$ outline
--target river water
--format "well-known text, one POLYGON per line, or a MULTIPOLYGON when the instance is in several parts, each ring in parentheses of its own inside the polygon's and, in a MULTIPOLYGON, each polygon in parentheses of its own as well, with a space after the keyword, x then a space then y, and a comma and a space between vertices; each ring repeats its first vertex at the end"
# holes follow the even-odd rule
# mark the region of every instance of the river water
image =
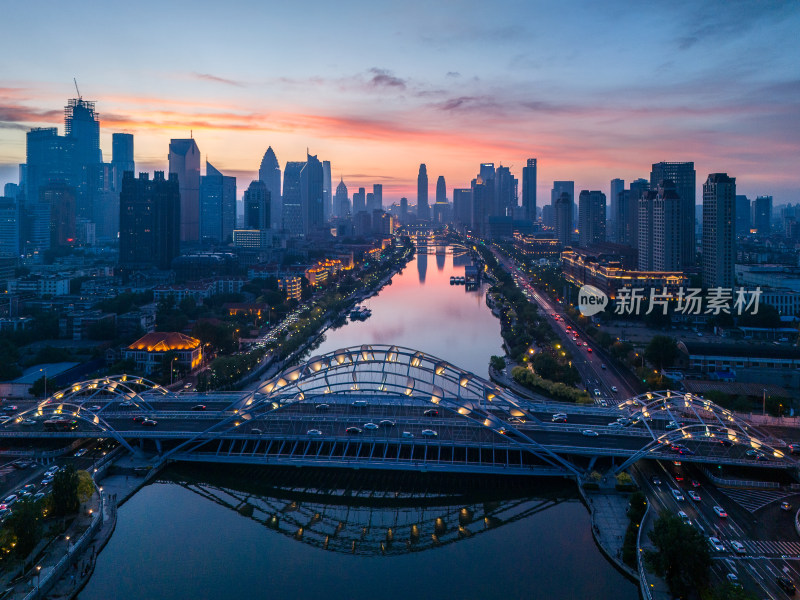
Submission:
MULTIPOLYGON (((81 600, 168 598, 174 600, 273 598, 387 599, 430 598, 488 599, 509 598, 635 600, 638 588, 615 570, 592 541, 589 516, 571 483, 551 480, 474 480, 470 478, 329 470, 325 471, 260 469, 252 467, 176 466, 164 471, 158 482, 144 488, 119 509, 116 532, 98 558, 94 575, 79 596, 81 600)), ((353 345, 384 343, 419 349, 484 377, 491 354, 502 354, 499 323, 484 304, 484 288, 470 291, 448 283, 451 275, 462 275, 467 257, 441 252, 437 254, 419 254, 376 296, 364 302, 372 311, 371 318, 328 331, 314 355, 353 345)))

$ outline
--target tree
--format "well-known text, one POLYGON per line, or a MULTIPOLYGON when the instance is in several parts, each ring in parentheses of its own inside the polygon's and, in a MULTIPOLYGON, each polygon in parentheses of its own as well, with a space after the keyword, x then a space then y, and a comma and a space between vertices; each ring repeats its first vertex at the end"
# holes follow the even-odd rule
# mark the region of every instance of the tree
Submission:
POLYGON ((708 585, 711 560, 707 542, 704 537, 693 527, 684 523, 676 514, 662 514, 653 525, 653 529, 649 534, 650 539, 657 548, 657 552, 649 551, 646 556, 648 563, 659 576, 664 578, 673 596, 684 597, 693 591, 703 589, 708 585))
POLYGON ((498 371, 502 371, 506 366, 506 362, 503 357, 494 355, 490 359, 490 365, 494 370, 498 371))
POLYGON ((75 513, 79 510, 80 504, 78 493, 79 477, 73 465, 69 465, 65 469, 60 471, 54 476, 52 484, 53 508, 55 516, 64 516, 75 513))
POLYGON ((758 312, 754 314, 746 312, 741 315, 738 320, 740 326, 744 326, 768 328, 778 328, 782 326, 779 312, 774 306, 763 304, 759 306, 758 312))
POLYGON ((653 365, 661 369, 673 365, 679 354, 676 341, 673 337, 657 335, 652 338, 645 350, 645 358, 653 365))
POLYGON ((80 502, 85 503, 91 498, 95 491, 95 485, 90 473, 84 470, 81 470, 77 472, 78 481, 77 488, 77 495, 80 502))
POLYGON ((43 397, 45 394, 45 388, 50 393, 56 392, 58 388, 54 379, 49 378, 45 379, 44 375, 41 378, 37 379, 29 389, 29 393, 35 397, 43 397))
POLYGON ((7 522, 7 526, 17 540, 14 549, 17 555, 22 558, 26 557, 31 553, 42 536, 41 509, 37 502, 30 499, 22 499, 15 504, 13 511, 7 522))

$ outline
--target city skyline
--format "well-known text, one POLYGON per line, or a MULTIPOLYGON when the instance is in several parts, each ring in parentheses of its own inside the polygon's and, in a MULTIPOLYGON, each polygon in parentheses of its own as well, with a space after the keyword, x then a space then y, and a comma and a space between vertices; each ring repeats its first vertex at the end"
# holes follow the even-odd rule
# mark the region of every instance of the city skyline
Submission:
MULTIPOLYGON (((273 10, 274 36, 247 46, 240 39, 255 40, 257 6, 239 2, 228 14, 169 12, 144 32, 120 34, 120 23, 134 22, 146 5, 93 16, 86 38, 91 46, 103 48, 105 61, 82 64, 55 51, 77 27, 87 28, 83 15, 56 7, 35 15, 38 44, 6 66, 0 98, 0 182, 17 182, 17 164, 24 162, 25 130, 35 126, 62 125, 64 100, 75 95, 71 77, 76 76, 83 98, 96 101, 101 125, 101 146, 108 161, 113 132, 134 133, 137 170, 166 170, 169 139, 195 137, 204 159, 236 178, 240 192, 255 178, 265 150, 271 145, 282 162, 302 159, 306 148, 331 161, 333 179, 343 178, 350 189, 382 182, 386 204, 414 197, 418 164, 426 162, 432 180, 443 174, 451 189, 467 187, 478 164, 489 161, 511 167, 518 177, 528 157, 538 157, 538 181, 575 180, 577 188, 608 190, 611 178, 630 180, 645 176, 651 164, 661 161, 693 161, 699 174, 727 171, 736 176, 740 194, 774 196, 775 205, 798 200, 800 180, 792 163, 800 147, 796 119, 798 70, 793 33, 800 20, 798 5, 692 4, 636 9, 624 5, 582 6, 581 11, 565 11, 554 6, 505 3, 497 13, 474 18, 481 5, 464 3, 461 10, 425 6, 425 12, 356 4, 349 7, 315 6, 308 16, 308 37, 299 50, 279 25, 296 17, 290 6, 273 10), (181 54, 169 35, 177 24, 203 41, 194 52, 181 54), (360 25, 357 40, 336 37, 336 29, 350 23, 360 25), (565 36, 596 43, 561 44, 565 36), (265 64, 262 55, 281 57, 265 64), (232 20, 247 13, 248 21, 232 20)), ((33 22, 32 8, 16 5, 5 9, 12 22, 33 22)), ((4 40, 8 48, 21 46, 22 29, 10 30, 4 40)))

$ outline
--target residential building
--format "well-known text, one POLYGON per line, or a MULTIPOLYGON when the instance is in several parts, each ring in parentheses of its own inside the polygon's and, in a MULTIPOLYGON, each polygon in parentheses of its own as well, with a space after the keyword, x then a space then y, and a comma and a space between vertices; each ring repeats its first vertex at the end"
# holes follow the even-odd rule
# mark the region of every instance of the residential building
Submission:
POLYGON ((651 250, 648 254, 652 257, 652 268, 656 271, 681 271, 685 269, 682 263, 682 202, 675 189, 674 183, 668 180, 660 182, 652 207, 652 239, 651 250))
POLYGON ((711 288, 717 287, 732 288, 734 284, 734 266, 736 254, 735 221, 735 204, 736 188, 735 179, 724 173, 709 174, 703 188, 703 230, 702 245, 703 255, 702 282, 704 287, 711 288))
POLYGON ((556 238, 564 247, 572 245, 572 239, 573 203, 572 198, 568 192, 564 191, 555 200, 553 207, 556 238))
POLYGON ((660 162, 652 165, 650 180, 650 189, 654 189, 661 181, 670 180, 675 184, 675 190, 681 200, 681 218, 682 222, 681 231, 682 242, 681 261, 685 268, 694 266, 696 262, 695 235, 696 177, 696 173, 693 162, 660 162))
POLYGON ((302 279, 299 277, 283 277, 278 279, 278 285, 280 290, 285 292, 288 299, 294 299, 300 301, 302 298, 302 279))
POLYGON ((537 218, 537 158, 528 158, 525 166, 522 170, 522 206, 525 219, 536 222, 537 218))
POLYGON ((736 195, 736 217, 735 232, 737 236, 742 235, 746 235, 750 233, 751 225, 751 205, 750 201, 746 195, 736 195))
POLYGON ((585 247, 606 241, 606 196, 600 191, 594 191, 582 190, 579 196, 579 245, 585 247))
POLYGON ((753 227, 760 236, 767 236, 771 234, 772 229, 771 225, 773 202, 772 196, 759 196, 753 201, 752 208, 753 215, 752 222, 753 227))

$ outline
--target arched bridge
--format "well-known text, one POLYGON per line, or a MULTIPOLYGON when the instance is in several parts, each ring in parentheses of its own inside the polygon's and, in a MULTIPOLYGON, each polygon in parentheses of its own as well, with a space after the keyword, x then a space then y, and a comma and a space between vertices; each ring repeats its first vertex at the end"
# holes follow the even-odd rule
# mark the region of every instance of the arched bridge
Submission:
POLYGON ((692 394, 657 392, 633 398, 613 408, 528 400, 428 353, 396 346, 368 345, 343 349, 310 359, 262 383, 254 392, 233 392, 225 394, 188 394, 171 392, 143 379, 120 376, 79 383, 15 414, 5 422, 0 437, 52 438, 114 437, 127 447, 152 439, 164 460, 456 472, 579 476, 600 457, 613 458, 619 471, 636 460, 680 457, 682 461, 786 469, 798 466, 782 445, 719 406, 692 394), (44 431, 40 420, 59 415, 74 422, 68 430, 44 431), (135 422, 133 416, 148 417, 158 423, 152 427, 135 422))

